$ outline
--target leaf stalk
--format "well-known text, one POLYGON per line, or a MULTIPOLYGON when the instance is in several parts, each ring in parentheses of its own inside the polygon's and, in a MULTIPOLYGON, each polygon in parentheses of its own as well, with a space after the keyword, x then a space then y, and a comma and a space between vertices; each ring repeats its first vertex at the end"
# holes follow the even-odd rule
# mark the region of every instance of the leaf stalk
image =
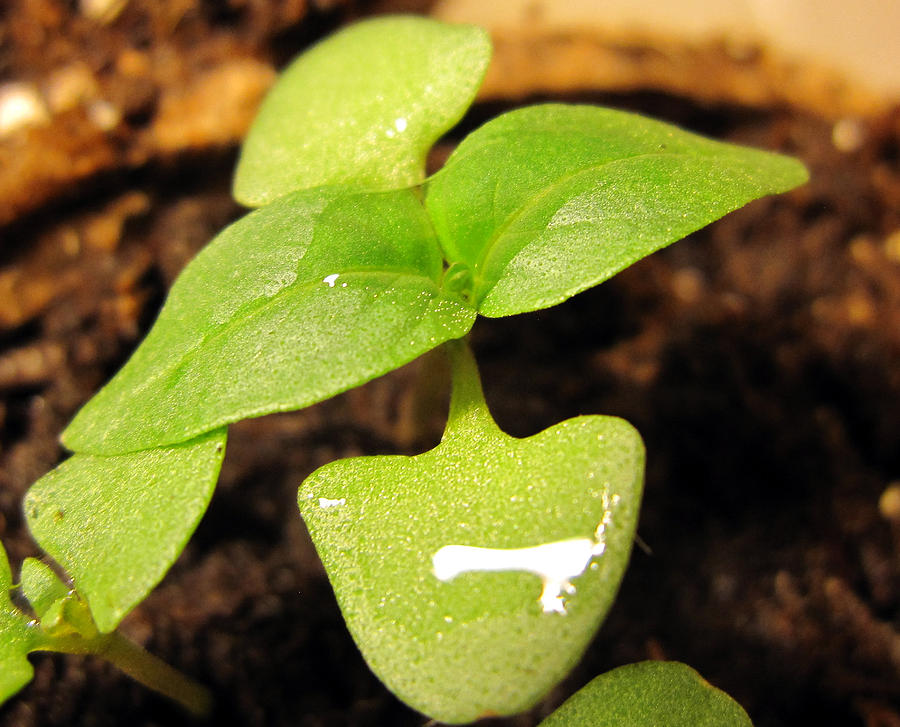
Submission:
POLYGON ((140 683, 178 703, 196 717, 208 716, 212 707, 212 695, 208 689, 168 664, 118 632, 114 631, 88 639, 75 635, 54 638, 41 645, 41 650, 80 655, 85 654, 97 656, 111 663, 140 683))
POLYGON ((444 346, 450 362, 452 387, 448 419, 443 436, 442 441, 454 438, 464 441, 468 438, 481 436, 486 432, 496 432, 500 430, 490 413, 484 394, 476 361, 466 337, 448 341, 444 346))

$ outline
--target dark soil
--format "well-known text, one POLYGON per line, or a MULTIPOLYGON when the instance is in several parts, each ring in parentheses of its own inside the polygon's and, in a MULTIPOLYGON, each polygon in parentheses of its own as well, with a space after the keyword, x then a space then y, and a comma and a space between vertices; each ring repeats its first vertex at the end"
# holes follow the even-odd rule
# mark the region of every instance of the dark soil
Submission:
MULTIPOLYGON (((595 413, 623 415, 642 431, 650 454, 640 539, 614 609, 580 667, 535 713, 496 724, 530 726, 591 676, 625 662, 659 657, 687 662, 744 704, 758 727, 798 725, 888 727, 900 726, 900 519, 878 500, 900 473, 900 110, 858 124, 858 144, 835 143, 832 123, 785 107, 766 111, 698 103, 688 98, 636 93, 592 96, 585 100, 643 111, 705 133, 797 155, 809 164, 813 181, 793 193, 757 202, 554 310, 477 324, 473 336, 489 402, 501 426, 517 436, 531 434, 572 415, 595 413)), ((228 194, 237 140, 274 64, 358 11, 340 2, 307 6, 303 2, 159 3, 182 10, 166 20, 153 3, 133 1, 112 25, 88 24, 69 2, 14 0, 0 10, 0 77, 40 81, 54 68, 84 55, 104 98, 116 98, 123 115, 112 130, 97 130, 84 103, 56 116, 51 123, 0 140, 0 190, 12 190, 0 211, 0 534, 14 565, 36 551, 23 526, 19 502, 28 486, 64 456, 55 438, 79 406, 121 365, 151 323, 174 277, 195 252, 240 211, 228 194), (162 109, 208 86, 210 70, 224 64, 246 80, 218 130, 200 129, 166 138, 162 109), (121 60, 125 48, 139 48, 144 57, 121 60)), ((419 452, 436 442, 442 426, 444 399, 427 395, 441 369, 428 358, 309 410, 234 425, 218 491, 193 541, 163 583, 123 624, 130 637, 215 690, 217 707, 210 725, 422 725, 428 720, 399 704, 368 671, 349 636, 295 508, 296 487, 318 465, 346 455, 419 452)), ((0 711, 2 727, 190 724, 180 710, 99 661, 37 654, 35 681, 0 711)), ((502 108, 482 104, 461 124, 466 130, 502 108)))

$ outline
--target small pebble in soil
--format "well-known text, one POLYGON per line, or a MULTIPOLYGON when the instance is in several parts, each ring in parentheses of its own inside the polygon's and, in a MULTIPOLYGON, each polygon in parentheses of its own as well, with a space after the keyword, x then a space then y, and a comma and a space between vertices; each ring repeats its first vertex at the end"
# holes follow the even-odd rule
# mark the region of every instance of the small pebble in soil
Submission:
POLYGON ((37 88, 32 84, 21 82, 8 82, 0 86, 0 137, 8 135, 28 126, 40 125, 49 121, 49 114, 44 101, 37 88))
POLYGON ((889 484, 882 494, 879 500, 879 511, 884 518, 895 523, 900 523, 900 481, 889 484))

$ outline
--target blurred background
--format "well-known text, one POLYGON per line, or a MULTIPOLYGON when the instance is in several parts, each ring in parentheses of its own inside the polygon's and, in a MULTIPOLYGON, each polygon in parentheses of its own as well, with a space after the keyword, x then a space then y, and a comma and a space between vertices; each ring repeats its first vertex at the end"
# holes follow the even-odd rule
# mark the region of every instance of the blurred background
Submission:
MULTIPOLYGON (((346 23, 378 13, 411 12, 488 27, 496 53, 477 104, 431 155, 434 169, 466 132, 516 104, 549 100, 597 103, 646 113, 708 135, 796 155, 811 168, 811 183, 789 194, 756 202, 555 309, 477 324, 472 335, 493 412, 506 431, 523 437, 577 414, 616 414, 631 420, 645 436, 650 459, 640 538, 616 605, 578 670, 531 713, 494 724, 530 727, 595 674, 628 661, 660 657, 687 662, 743 703, 757 726, 900 726, 900 57, 900 2, 799 0, 674 1, 424 0, 6 0, 0 7, 0 534, 14 566, 36 551, 21 522, 20 501, 27 487, 64 457, 56 438, 76 410, 122 364, 152 322, 176 274, 216 232, 243 212, 228 193, 238 145, 275 73, 302 49, 346 23)), ((213 688, 217 696, 216 725, 423 725, 428 721, 397 702, 368 671, 348 635, 295 508, 296 487, 313 468, 344 455, 420 452, 436 443, 443 425, 446 385, 438 358, 429 357, 307 411, 236 424, 214 503, 184 555, 157 591, 128 618, 122 629, 149 649, 213 688)), ((1 726, 190 724, 185 714, 98 661, 39 654, 35 681, 0 711, 1 726)))

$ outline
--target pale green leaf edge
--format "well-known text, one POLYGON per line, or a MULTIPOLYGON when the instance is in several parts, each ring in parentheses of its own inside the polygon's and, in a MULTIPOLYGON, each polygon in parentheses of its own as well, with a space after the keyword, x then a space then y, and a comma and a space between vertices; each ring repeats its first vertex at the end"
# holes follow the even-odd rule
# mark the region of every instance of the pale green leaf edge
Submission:
POLYGON ((646 661, 620 667, 597 677, 575 694, 545 720, 538 727, 753 727, 750 718, 741 706, 728 695, 710 684, 692 668, 678 662, 646 661))
POLYGON ((20 690, 33 678, 34 670, 27 658, 28 653, 37 649, 41 642, 40 633, 27 616, 13 604, 10 594, 13 587, 11 570, 5 549, 0 543, 0 704, 20 690))
POLYGON ((66 584, 62 582, 53 570, 45 563, 35 558, 26 558, 21 567, 20 584, 23 594, 28 601, 39 621, 43 622, 49 610, 59 601, 67 596, 70 590, 66 584))
POLYGON ((334 184, 352 185, 367 190, 397 189, 417 185, 425 179, 425 157, 435 141, 460 120, 472 102, 486 72, 492 51, 488 32, 479 26, 447 23, 419 16, 397 15, 370 19, 348 26, 304 52, 285 69, 264 100, 243 145, 233 184, 233 197, 247 206, 261 206, 295 190, 334 184))
POLYGON ((33 538, 70 576, 75 590, 83 597, 100 632, 109 633, 156 586, 180 554, 207 509, 224 456, 226 433, 223 427, 183 444, 116 456, 74 455, 36 482, 26 494, 24 505, 26 521, 33 538))

